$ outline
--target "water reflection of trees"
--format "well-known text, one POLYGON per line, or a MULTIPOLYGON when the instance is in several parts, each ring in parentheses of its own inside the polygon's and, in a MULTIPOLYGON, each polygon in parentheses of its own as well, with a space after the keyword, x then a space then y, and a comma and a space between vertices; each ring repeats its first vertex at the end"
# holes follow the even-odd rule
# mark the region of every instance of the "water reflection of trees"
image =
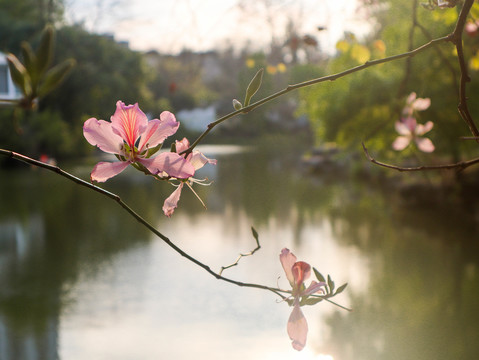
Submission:
POLYGON ((474 342, 479 316, 474 305, 479 295, 477 221, 469 212, 465 200, 454 194, 438 194, 436 189, 428 185, 417 187, 417 191, 407 192, 395 182, 371 183, 348 177, 313 178, 304 176, 286 158, 272 159, 266 154, 250 154, 250 160, 229 163, 221 167, 218 176, 237 180, 229 182, 220 182, 221 191, 237 212, 244 211, 257 223, 266 223, 271 216, 291 224, 294 218, 299 232, 303 223, 323 217, 331 223, 336 242, 359 248, 369 259, 371 277, 368 292, 350 293, 352 306, 356 310, 351 313, 337 312, 328 319, 331 330, 330 338, 324 342, 328 344, 328 353, 335 354, 335 359, 425 359, 478 358, 479 346, 474 342))
MULTIPOLYGON (((416 358, 425 359, 474 358, 478 351, 475 339, 479 317, 475 312, 479 287, 477 278, 478 250, 475 218, 462 210, 460 199, 454 198, 425 206, 409 206, 396 188, 332 174, 320 177, 311 177, 302 172, 295 151, 273 152, 259 150, 230 156, 221 160, 210 175, 214 182, 211 187, 194 187, 209 206, 208 213, 222 213, 227 224, 245 215, 256 226, 267 225, 273 217, 277 224, 290 224, 297 240, 302 241, 301 231, 304 225, 323 219, 330 223, 336 242, 358 248, 369 260, 371 277, 368 292, 355 293, 349 290, 354 313, 337 312, 328 319, 332 334, 327 343, 336 359, 395 359, 416 358)), ((3 234, 0 258, 0 319, 6 326, 10 340, 16 334, 34 333, 41 344, 46 333, 56 335, 59 315, 69 301, 68 288, 77 281, 79 274, 94 275, 100 268, 104 269, 116 254, 146 241, 151 236, 113 202, 46 172, 9 172, 2 184, 0 195, 4 205, 0 209, 0 225, 15 220, 29 237, 28 251, 19 256, 15 246, 9 246, 17 240, 13 234, 6 240, 3 234)), ((162 215, 161 208, 164 200, 174 189, 144 176, 128 172, 105 185, 150 221, 159 224, 159 231, 169 220, 162 215)), ((206 214, 194 195, 185 190, 178 209, 194 222, 206 214)), ((175 234, 165 234, 177 241, 175 234)))

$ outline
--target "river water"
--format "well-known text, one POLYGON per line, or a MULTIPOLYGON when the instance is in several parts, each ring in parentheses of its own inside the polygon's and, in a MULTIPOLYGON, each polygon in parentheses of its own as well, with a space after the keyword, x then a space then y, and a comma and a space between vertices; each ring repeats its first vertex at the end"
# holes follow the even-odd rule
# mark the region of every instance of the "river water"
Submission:
MULTIPOLYGON (((479 251, 478 220, 473 207, 462 200, 424 196, 419 192, 401 194, 377 180, 362 181, 352 177, 329 174, 309 176, 300 168, 295 152, 273 152, 252 148, 222 146, 202 148, 206 154, 219 160, 217 166, 205 166, 200 176, 210 178, 212 185, 195 188, 207 205, 207 211, 188 189, 184 188, 179 208, 169 220, 160 211, 164 200, 174 188, 130 170, 101 186, 116 194, 181 248, 216 271, 234 261, 239 253, 250 252, 256 245, 250 229, 253 225, 258 232, 262 249, 222 273, 232 279, 288 288, 278 257, 282 247, 289 247, 297 256, 333 278, 337 285, 347 282, 349 287, 333 300, 354 310, 350 312, 325 302, 303 309, 309 325, 308 344, 301 353, 293 350, 285 330, 291 308, 272 293, 256 289, 243 288, 218 280, 176 253, 132 218, 115 202, 45 170, 25 167, 0 172, 0 360, 47 359, 78 360, 89 359, 233 359, 400 360, 479 359, 479 251)), ((91 163, 67 167, 75 175, 88 180, 91 163)))

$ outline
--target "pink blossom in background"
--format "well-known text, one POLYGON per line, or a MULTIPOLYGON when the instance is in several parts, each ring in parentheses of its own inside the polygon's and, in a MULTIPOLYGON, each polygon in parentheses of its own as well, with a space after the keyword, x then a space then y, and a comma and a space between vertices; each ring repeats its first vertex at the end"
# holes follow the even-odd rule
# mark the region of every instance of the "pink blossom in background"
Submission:
POLYGON ((126 106, 121 100, 116 103, 116 110, 110 122, 91 118, 84 123, 83 132, 86 139, 90 144, 96 146, 106 153, 115 154, 122 161, 116 162, 98 162, 91 173, 91 181, 103 182, 120 173, 130 164, 136 164, 153 174, 163 173, 176 178, 188 178, 194 174, 194 168, 192 164, 176 153, 170 152, 164 152, 155 157, 151 157, 150 150, 160 145, 169 136, 173 135, 177 131, 179 124, 173 114, 167 111, 162 112, 159 119, 148 120, 137 104, 126 106))
POLYGON ((399 151, 404 150, 413 140, 419 149, 420 150, 427 153, 433 152, 435 149, 434 145, 429 138, 422 137, 425 133, 429 132, 433 127, 433 122, 429 121, 424 124, 417 124, 417 120, 413 117, 407 117, 395 123, 396 131, 400 134, 392 144, 393 149, 399 151))
POLYGON ((299 351, 305 347, 307 338, 308 328, 307 322, 300 308, 300 298, 305 297, 319 292, 324 293, 323 287, 327 284, 320 282, 312 281, 310 285, 306 288, 303 282, 308 279, 311 273, 311 266, 307 263, 297 260, 296 256, 285 247, 281 252, 280 257, 280 261, 285 272, 286 276, 292 287, 293 306, 293 310, 289 318, 287 326, 287 331, 292 343, 293 348, 299 351))
MULTIPOLYGON (((165 215, 169 217, 173 214, 177 206, 184 184, 186 183, 199 199, 198 195, 194 192, 191 186, 192 183, 200 183, 203 181, 196 179, 192 178, 195 171, 201 168, 208 163, 216 165, 217 161, 213 159, 209 159, 200 152, 195 150, 186 156, 186 161, 192 166, 194 170, 192 175, 187 179, 182 180, 175 191, 164 201, 164 204, 162 209, 165 215)), ((180 153, 188 149, 190 145, 188 140, 184 138, 180 141, 176 141, 175 145, 177 153, 180 153)))
POLYGON ((412 116, 413 112, 416 111, 421 111, 425 110, 430 107, 431 102, 430 98, 417 98, 417 94, 413 91, 408 97, 406 101, 406 104, 403 110, 403 115, 406 116, 412 116))

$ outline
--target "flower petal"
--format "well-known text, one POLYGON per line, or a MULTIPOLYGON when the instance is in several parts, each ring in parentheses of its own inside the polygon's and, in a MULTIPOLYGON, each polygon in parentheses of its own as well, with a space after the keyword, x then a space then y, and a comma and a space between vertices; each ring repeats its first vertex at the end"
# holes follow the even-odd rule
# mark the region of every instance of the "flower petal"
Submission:
POLYGON ((411 106, 414 110, 418 111, 422 111, 425 110, 430 107, 431 101, 429 98, 417 98, 416 100, 412 102, 411 106))
POLYGON ((407 105, 411 105, 416 99, 417 94, 415 92, 411 92, 408 97, 406 101, 407 105))
POLYGON ((123 145, 123 141, 121 137, 114 133, 112 128, 111 123, 103 120, 98 120, 95 118, 91 118, 84 122, 83 131, 84 136, 88 142, 92 145, 97 146, 103 151, 108 153, 119 154, 123 145))
POLYGON ((115 133, 117 133, 132 149, 135 145, 135 143, 138 138, 146 129, 148 124, 148 120, 146 116, 139 108, 138 103, 126 106, 122 101, 118 101, 116 105, 117 107, 115 112, 111 119, 112 126, 115 133))
POLYGON ((106 162, 101 162, 97 163, 91 173, 91 181, 104 182, 110 178, 117 175, 123 171, 130 163, 126 161, 121 162, 112 162, 114 163, 106 162))
POLYGON ((299 290, 304 281, 309 278, 311 271, 311 266, 307 263, 302 261, 298 261, 293 265, 292 269, 292 273, 294 278, 294 282, 295 286, 293 288, 297 290, 299 290))
POLYGON ((174 210, 177 208, 177 204, 180 198, 181 193, 184 183, 182 182, 172 194, 166 199, 165 200, 162 209, 165 215, 169 217, 173 214, 174 210))
POLYGON ((433 128, 434 124, 432 121, 429 121, 424 124, 425 125, 419 124, 417 125, 415 130, 415 134, 419 136, 423 135, 428 132, 433 128))
POLYGON ((411 140, 411 137, 409 136, 400 136, 396 138, 392 145, 393 149, 397 151, 400 151, 405 149, 409 144, 411 140))
POLYGON ((317 282, 313 280, 308 288, 303 292, 302 292, 301 296, 308 296, 318 292, 324 293, 324 291, 323 287, 327 285, 326 284, 325 282, 317 282))
POLYGON ((152 159, 138 159, 138 161, 145 165, 152 174, 158 174, 164 172, 166 172, 169 176, 181 179, 186 179, 194 175, 195 171, 194 166, 183 157, 176 153, 170 152, 164 152, 152 159))
POLYGON ((215 165, 217 164, 217 160, 213 159, 210 159, 204 156, 201 152, 197 151, 194 151, 192 156, 188 158, 188 159, 195 169, 196 170, 200 169, 201 168, 207 163, 209 163, 215 165))
POLYGON ((180 141, 176 140, 175 147, 176 145, 176 152, 179 153, 188 149, 190 145, 188 139, 186 138, 184 138, 180 141))
POLYGON ((435 147, 431 140, 428 138, 416 138, 415 141, 419 150, 424 151, 422 152, 430 153, 434 151, 435 149, 435 147))
POLYGON ((292 268, 294 264, 295 264, 297 260, 296 256, 292 253, 291 253, 289 249, 285 248, 283 248, 280 255, 280 261, 281 263, 287 278, 293 288, 294 286, 294 277, 292 272, 292 268))
POLYGON ((156 146, 163 142, 166 138, 176 133, 177 130, 180 124, 172 113, 165 111, 160 115, 160 120, 156 119, 149 121, 147 127, 142 135, 138 146, 139 152, 143 151, 145 146, 151 148, 156 146))
POLYGON ((287 326, 287 332, 289 336, 292 341, 292 345, 295 350, 301 351, 305 347, 307 338, 308 328, 307 322, 302 312, 298 303, 293 307, 293 310, 289 318, 287 326))
POLYGON ((400 121, 396 121, 395 126, 396 131, 401 135, 410 135, 411 133, 410 129, 409 128, 404 122, 400 121))

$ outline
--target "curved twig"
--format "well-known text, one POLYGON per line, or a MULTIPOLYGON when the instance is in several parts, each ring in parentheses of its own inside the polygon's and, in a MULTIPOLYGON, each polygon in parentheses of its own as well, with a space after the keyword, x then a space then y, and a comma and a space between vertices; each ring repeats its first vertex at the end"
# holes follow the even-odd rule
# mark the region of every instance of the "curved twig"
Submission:
POLYGON ((453 34, 451 34, 446 36, 434 39, 413 50, 380 59, 368 61, 363 64, 338 73, 314 79, 288 86, 282 90, 264 98, 248 106, 230 113, 207 125, 207 129, 191 144, 189 148, 179 154, 190 154, 194 149, 213 128, 228 119, 240 114, 246 113, 266 103, 290 92, 298 89, 314 85, 323 82, 330 81, 334 81, 340 78, 373 66, 405 58, 412 57, 423 51, 424 51, 431 47, 436 46, 441 43, 448 42, 453 40, 453 34))
POLYGON ((286 297, 280 293, 288 293, 288 291, 263 285, 237 281, 223 276, 213 271, 210 267, 191 256, 176 245, 167 237, 160 232, 125 203, 119 196, 115 194, 77 177, 63 170, 57 166, 51 165, 45 163, 15 152, 3 149, 0 149, 0 154, 29 164, 43 168, 56 173, 82 186, 86 187, 107 197, 116 202, 141 224, 161 239, 176 252, 187 259, 205 270, 219 280, 225 281, 241 287, 245 287, 256 288, 270 291, 281 297, 283 299, 286 297))
POLYGON ((457 163, 452 164, 436 165, 431 165, 427 166, 425 165, 414 167, 402 167, 381 162, 372 157, 369 153, 364 143, 362 143, 363 149, 366 156, 369 161, 379 166, 403 172, 425 171, 432 170, 454 170, 461 171, 471 166, 479 163, 479 158, 474 159, 466 161, 462 161, 457 163))
POLYGON ((478 138, 479 132, 469 111, 466 92, 466 85, 470 80, 464 56, 462 36, 467 17, 474 2, 474 0, 465 0, 464 4, 462 8, 451 39, 455 46, 457 51, 457 56, 460 68, 461 74, 459 92, 459 98, 458 110, 461 116, 468 126, 473 136, 478 138))
POLYGON ((220 272, 219 270, 219 275, 221 275, 223 271, 232 267, 237 266, 240 260, 244 257, 250 256, 252 255, 261 248, 259 241, 258 235, 256 231, 252 226, 251 229, 257 245, 255 249, 254 249, 248 253, 244 254, 243 253, 239 254, 236 260, 231 264, 226 266, 222 266, 220 272))

